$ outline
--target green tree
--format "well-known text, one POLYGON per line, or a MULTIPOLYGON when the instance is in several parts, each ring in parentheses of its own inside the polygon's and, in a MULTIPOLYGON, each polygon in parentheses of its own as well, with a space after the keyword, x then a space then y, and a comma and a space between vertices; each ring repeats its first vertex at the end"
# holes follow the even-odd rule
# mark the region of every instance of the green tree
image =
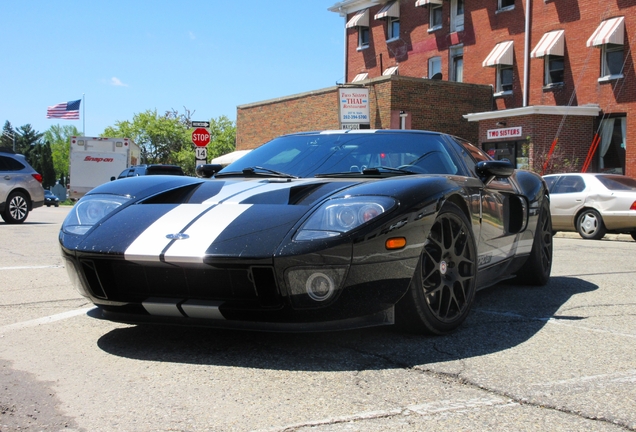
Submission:
POLYGON ((30 153, 39 142, 43 135, 44 134, 34 130, 29 123, 18 128, 16 136, 16 153, 20 153, 24 155, 29 163, 32 165, 38 162, 32 158, 30 153))
POLYGON ((43 135, 43 140, 50 143, 53 165, 57 178, 60 179, 60 184, 64 185, 69 173, 69 161, 70 141, 71 137, 81 135, 75 126, 69 125, 62 126, 58 125, 52 125, 43 135))
POLYGON ((211 141, 208 147, 208 158, 209 160, 234 151, 235 150, 236 134, 236 125, 228 117, 223 115, 216 119, 210 119, 210 129, 211 141))
MULTIPOLYGON (((140 147, 143 162, 151 164, 157 163, 170 164, 175 164, 179 162, 177 155, 187 148, 189 140, 187 123, 173 112, 169 112, 163 115, 159 115, 156 110, 148 110, 142 113, 135 114, 132 121, 118 121, 114 126, 106 128, 102 136, 109 137, 131 138, 140 147)), ((192 150, 192 157, 194 160, 194 150, 192 150)))

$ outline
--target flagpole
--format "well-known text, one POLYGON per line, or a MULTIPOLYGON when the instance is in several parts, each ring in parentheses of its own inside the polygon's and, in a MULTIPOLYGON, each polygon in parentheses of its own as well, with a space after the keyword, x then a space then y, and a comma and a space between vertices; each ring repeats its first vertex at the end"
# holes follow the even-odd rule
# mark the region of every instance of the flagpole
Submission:
POLYGON ((83 123, 83 128, 82 135, 85 136, 85 94, 83 94, 82 101, 83 111, 82 115, 83 123))

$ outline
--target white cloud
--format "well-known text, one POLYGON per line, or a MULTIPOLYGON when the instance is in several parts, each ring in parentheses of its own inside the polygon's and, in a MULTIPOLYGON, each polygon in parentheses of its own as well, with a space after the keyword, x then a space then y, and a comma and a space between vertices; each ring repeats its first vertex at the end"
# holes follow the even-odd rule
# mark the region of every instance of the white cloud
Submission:
POLYGON ((123 83, 121 80, 116 77, 112 77, 110 80, 110 84, 114 86, 116 86, 127 87, 128 85, 123 83))
POLYGON ((196 35, 191 31, 188 32, 188 33, 191 40, 196 40, 196 35))

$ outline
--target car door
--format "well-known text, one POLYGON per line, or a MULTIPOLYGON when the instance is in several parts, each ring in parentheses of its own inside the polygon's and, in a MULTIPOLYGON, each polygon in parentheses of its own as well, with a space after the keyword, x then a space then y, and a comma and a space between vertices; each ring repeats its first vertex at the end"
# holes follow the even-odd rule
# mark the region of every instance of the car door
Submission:
MULTIPOLYGON (((511 211, 520 211, 518 191, 510 178, 494 178, 484 184, 480 192, 479 213, 481 221, 479 232, 475 232, 476 240, 478 247, 478 268, 487 267, 510 257, 515 251, 517 231, 509 226, 511 211)), ((457 139, 462 147, 456 147, 470 172, 476 177, 475 170, 475 162, 491 160, 488 155, 468 142, 457 139)), ((498 276, 493 274, 492 277, 496 278, 498 276)))
POLYGON ((20 174, 18 170, 25 167, 18 162, 11 158, 0 155, 0 204, 5 203, 8 198, 9 193, 14 189, 19 181, 20 174))
POLYGON ((584 206, 586 197, 586 185, 583 176, 577 175, 564 175, 556 179, 550 188, 552 222, 554 230, 566 229, 570 230, 575 229, 575 214, 584 206))

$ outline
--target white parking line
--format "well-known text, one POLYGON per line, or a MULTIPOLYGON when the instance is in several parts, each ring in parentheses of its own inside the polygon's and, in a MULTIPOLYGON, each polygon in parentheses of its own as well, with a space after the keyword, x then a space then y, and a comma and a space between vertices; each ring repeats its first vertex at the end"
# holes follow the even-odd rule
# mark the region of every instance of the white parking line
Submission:
POLYGON ((636 338, 636 334, 625 333, 604 329, 596 328, 565 322, 557 317, 558 318, 548 317, 531 317, 512 312, 502 312, 484 309, 473 309, 473 311, 489 314, 516 318, 528 320, 541 321, 552 324, 569 327, 584 331, 608 334, 616 336, 631 338, 636 338))
POLYGON ((464 412, 479 409, 483 407, 506 407, 520 405, 512 400, 496 397, 481 398, 454 400, 445 400, 384 410, 363 412, 349 415, 310 421, 265 429, 255 432, 281 432, 308 427, 312 427, 359 421, 387 418, 398 416, 406 416, 417 414, 424 416, 430 416, 442 413, 451 412, 464 412))
POLYGON ((7 270, 20 270, 41 269, 60 268, 64 268, 64 266, 62 265, 48 265, 44 266, 27 266, 7 267, 0 267, 0 271, 7 270))
POLYGON ((15 330, 47 324, 85 314, 91 310, 95 307, 89 307, 87 308, 77 309, 53 315, 31 320, 16 323, 3 326, 0 327, 0 333, 15 330))

